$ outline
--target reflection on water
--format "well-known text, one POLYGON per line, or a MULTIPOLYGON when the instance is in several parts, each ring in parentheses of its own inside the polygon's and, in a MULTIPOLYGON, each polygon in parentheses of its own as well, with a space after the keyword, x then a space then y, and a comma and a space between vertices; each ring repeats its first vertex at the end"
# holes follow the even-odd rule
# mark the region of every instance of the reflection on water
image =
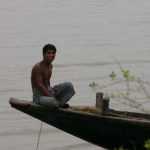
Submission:
MULTIPOLYGON (((42 54, 41 50, 44 44, 49 43, 55 44, 58 50, 56 59, 54 63, 53 77, 51 83, 54 84, 65 81, 72 81, 76 90, 76 94, 69 103, 72 105, 95 105, 95 93, 89 88, 88 84, 94 81, 103 84, 112 70, 118 70, 119 68, 113 58, 115 58, 126 68, 130 69, 134 74, 144 76, 148 81, 150 78, 149 63, 150 49, 150 22, 148 21, 150 16, 150 0, 139 1, 121 0, 98 0, 81 0, 63 0, 27 1, 23 0, 5 1, 0 2, 0 16, 1 20, 0 31, 0 66, 1 70, 0 75, 0 93, 1 97, 0 106, 0 139, 1 149, 6 150, 20 150, 35 149, 37 141, 40 125, 40 121, 11 108, 8 103, 9 97, 31 100, 32 96, 30 81, 30 74, 32 66, 38 61, 42 60, 42 54)), ((50 149, 55 150, 66 149, 64 150, 82 149, 99 150, 100 148, 45 124, 43 125, 39 149, 50 149)), ((124 107, 119 104, 112 101, 111 106, 119 109, 124 107)))

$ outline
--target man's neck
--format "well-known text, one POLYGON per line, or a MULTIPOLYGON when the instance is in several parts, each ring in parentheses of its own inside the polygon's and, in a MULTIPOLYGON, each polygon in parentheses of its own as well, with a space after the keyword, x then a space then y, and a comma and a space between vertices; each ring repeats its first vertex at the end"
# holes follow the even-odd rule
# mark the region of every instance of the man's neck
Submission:
POLYGON ((50 66, 51 64, 51 62, 47 62, 44 60, 42 60, 41 63, 46 66, 50 66))

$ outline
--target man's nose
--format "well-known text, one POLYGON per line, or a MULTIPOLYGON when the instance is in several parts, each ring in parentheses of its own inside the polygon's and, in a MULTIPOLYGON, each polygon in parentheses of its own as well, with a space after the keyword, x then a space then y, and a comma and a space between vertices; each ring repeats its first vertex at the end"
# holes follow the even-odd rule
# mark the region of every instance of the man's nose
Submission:
POLYGON ((54 57, 56 55, 51 53, 47 56, 52 57, 54 57))

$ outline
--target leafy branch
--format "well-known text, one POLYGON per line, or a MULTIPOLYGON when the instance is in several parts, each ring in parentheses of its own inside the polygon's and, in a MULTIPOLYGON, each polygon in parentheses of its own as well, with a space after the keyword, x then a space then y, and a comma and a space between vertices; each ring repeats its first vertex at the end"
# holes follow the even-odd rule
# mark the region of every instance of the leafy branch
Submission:
POLYGON ((104 95, 109 97, 122 103, 143 112, 148 112, 144 106, 145 104, 150 103, 150 95, 148 90, 150 87, 150 83, 139 77, 137 77, 131 74, 129 70, 124 69, 116 59, 115 60, 119 66, 121 74, 121 77, 114 71, 111 72, 109 76, 109 83, 104 85, 101 85, 95 82, 90 83, 89 85, 92 89, 97 90, 103 90, 111 87, 112 88, 118 86, 118 88, 111 92, 108 92, 104 93, 104 95), (139 98, 137 97, 138 95, 139 97, 139 98))

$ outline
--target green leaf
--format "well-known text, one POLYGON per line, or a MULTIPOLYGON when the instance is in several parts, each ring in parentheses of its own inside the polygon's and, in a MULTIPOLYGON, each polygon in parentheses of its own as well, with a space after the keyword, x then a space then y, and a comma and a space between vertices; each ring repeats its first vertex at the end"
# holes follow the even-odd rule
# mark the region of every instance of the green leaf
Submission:
POLYGON ((113 79, 117 77, 117 75, 113 70, 109 76, 109 77, 113 79))
POLYGON ((146 141, 145 142, 144 147, 148 150, 150 150, 150 139, 146 141))
POLYGON ((130 74, 129 75, 129 70, 122 70, 123 74, 124 79, 125 78, 129 78, 130 74))

